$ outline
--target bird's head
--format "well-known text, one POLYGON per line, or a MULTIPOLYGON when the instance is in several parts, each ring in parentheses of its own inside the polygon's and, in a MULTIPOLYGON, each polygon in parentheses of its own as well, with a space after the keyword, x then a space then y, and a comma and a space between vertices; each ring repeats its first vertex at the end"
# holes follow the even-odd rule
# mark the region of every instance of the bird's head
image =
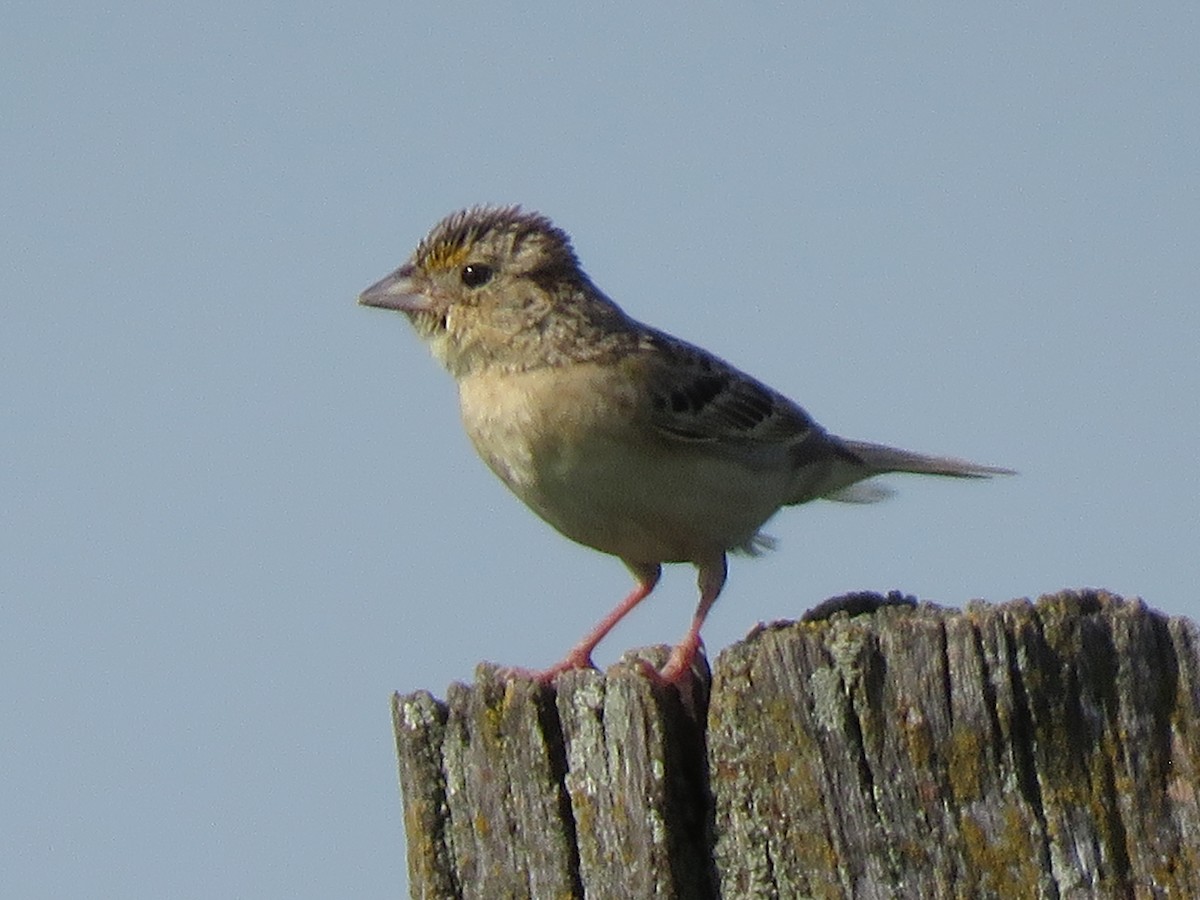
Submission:
POLYGON ((543 357, 565 325, 594 317, 596 305, 616 311, 582 273, 568 236, 543 216, 514 207, 474 207, 451 214, 435 226, 404 265, 360 294, 359 304, 404 312, 446 367, 459 378, 483 366, 499 365, 511 369, 546 363, 543 357))

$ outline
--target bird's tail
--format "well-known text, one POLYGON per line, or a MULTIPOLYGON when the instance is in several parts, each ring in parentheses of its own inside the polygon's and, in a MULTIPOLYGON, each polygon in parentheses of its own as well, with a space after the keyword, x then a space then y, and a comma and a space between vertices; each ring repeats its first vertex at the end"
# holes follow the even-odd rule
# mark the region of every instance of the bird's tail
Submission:
POLYGON ((840 443, 874 475, 896 472, 972 478, 984 478, 996 475, 1008 475, 1015 474, 1014 470, 1001 467, 981 465, 957 458, 928 455, 877 444, 843 439, 840 443))
POLYGON ((786 504, 793 505, 819 498, 854 503, 872 503, 891 495, 891 489, 869 480, 875 476, 891 473, 909 473, 968 478, 983 478, 1016 473, 1006 468, 981 465, 956 458, 928 455, 872 443, 825 436, 819 458, 797 466, 786 504))

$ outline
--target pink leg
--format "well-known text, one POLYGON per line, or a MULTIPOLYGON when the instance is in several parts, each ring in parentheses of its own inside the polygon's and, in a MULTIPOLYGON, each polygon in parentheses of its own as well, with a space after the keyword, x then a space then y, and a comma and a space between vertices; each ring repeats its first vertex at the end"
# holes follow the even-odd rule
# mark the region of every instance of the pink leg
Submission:
POLYGON ((681 682, 689 676, 701 643, 700 631, 709 611, 719 595, 726 579, 727 565, 723 552, 718 559, 698 564, 698 584, 700 591, 700 599, 690 627, 684 638, 674 647, 666 664, 656 675, 662 682, 672 684, 681 682))
POLYGON ((591 655, 595 648, 620 620, 650 594, 661 576, 661 566, 657 564, 636 564, 625 562, 638 580, 638 585, 624 600, 589 631, 562 660, 549 668, 539 672, 527 673, 542 683, 551 683, 559 673, 573 669, 586 668, 595 668, 591 655))

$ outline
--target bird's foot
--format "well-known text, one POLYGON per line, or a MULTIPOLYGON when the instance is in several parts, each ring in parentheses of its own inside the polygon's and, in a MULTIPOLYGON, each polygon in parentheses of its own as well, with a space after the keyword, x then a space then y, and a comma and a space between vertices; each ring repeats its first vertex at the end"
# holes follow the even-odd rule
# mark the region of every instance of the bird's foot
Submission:
POLYGON ((697 670, 696 662, 699 651, 699 641, 691 645, 686 642, 673 648, 666 663, 660 668, 656 668, 652 663, 645 659, 632 660, 646 679, 659 688, 671 688, 677 694, 682 705, 693 719, 703 715, 703 706, 700 701, 705 689, 702 686, 704 680, 701 672, 697 670))
POLYGON ((540 670, 521 667, 503 667, 497 671, 504 680, 532 680, 544 685, 551 685, 563 672, 581 669, 597 669, 591 658, 590 650, 578 647, 570 652, 559 662, 545 669, 540 670))
POLYGON ((645 659, 636 660, 638 667, 647 678, 658 685, 679 687, 690 681, 695 674, 695 665, 701 642, 686 640, 673 647, 666 663, 659 669, 645 659))

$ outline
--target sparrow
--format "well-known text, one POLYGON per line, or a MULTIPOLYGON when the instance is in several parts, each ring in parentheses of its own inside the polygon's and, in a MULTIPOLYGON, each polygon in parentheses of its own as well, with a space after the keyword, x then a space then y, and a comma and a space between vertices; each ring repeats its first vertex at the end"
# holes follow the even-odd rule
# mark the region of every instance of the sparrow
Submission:
POLYGON ((796 403, 713 354, 631 318, 584 274, 568 235, 543 216, 516 206, 479 206, 455 212, 435 225, 404 264, 360 294, 361 305, 402 312, 457 383, 462 425, 482 460, 527 506, 567 538, 619 558, 633 574, 637 586, 557 664, 533 675, 546 683, 569 669, 592 667, 593 648, 658 584, 664 562, 694 564, 700 597, 689 628, 655 677, 668 684, 688 677, 701 645, 700 628, 726 582, 728 552, 756 555, 772 543, 759 529, 781 508, 819 499, 873 500, 882 494, 860 483, 880 474, 899 472, 971 478, 1011 474, 1011 470, 837 437, 823 429, 796 403))

